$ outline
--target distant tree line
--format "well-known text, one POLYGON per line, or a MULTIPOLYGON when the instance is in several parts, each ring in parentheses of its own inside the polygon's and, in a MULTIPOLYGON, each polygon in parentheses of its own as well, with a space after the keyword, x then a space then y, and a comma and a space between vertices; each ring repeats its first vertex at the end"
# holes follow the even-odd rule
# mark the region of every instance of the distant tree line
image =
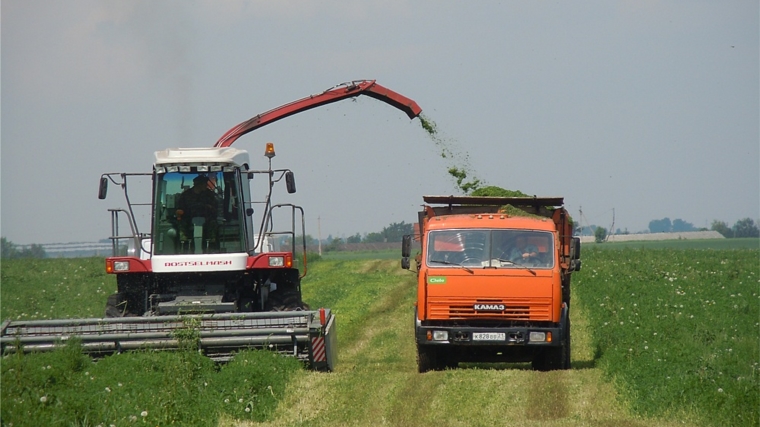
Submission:
POLYGON ((679 218, 676 219, 671 222, 670 218, 666 217, 659 220, 653 220, 649 222, 649 229, 650 233, 682 232, 699 231, 701 230, 697 228, 692 224, 679 218))
POLYGON ((339 250, 344 244, 361 243, 401 242, 403 235, 409 234, 413 234, 413 224, 402 222, 398 223, 394 222, 385 227, 380 232, 373 232, 362 235, 357 233, 344 239, 340 238, 334 238, 328 235, 327 244, 324 248, 325 251, 339 250))
POLYGON ((0 240, 1 241, 0 256, 3 259, 35 258, 46 258, 47 255, 42 245, 38 244, 33 244, 29 246, 24 246, 20 248, 15 244, 3 237, 0 240))
POLYGON ((760 230, 754 220, 750 218, 739 219, 731 228, 725 222, 716 220, 712 222, 711 230, 717 231, 725 237, 730 238, 760 237, 760 230))

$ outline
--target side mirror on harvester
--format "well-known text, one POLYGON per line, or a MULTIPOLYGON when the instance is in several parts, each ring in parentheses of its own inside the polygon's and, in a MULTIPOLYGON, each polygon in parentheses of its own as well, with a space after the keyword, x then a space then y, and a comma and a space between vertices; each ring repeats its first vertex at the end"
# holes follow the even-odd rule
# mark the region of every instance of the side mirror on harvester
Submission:
POLYGON ((410 267, 410 259, 409 259, 411 251, 411 241, 412 235, 404 235, 402 238, 402 252, 401 267, 408 270, 410 267))
POLYGON ((286 171, 285 176, 287 191, 290 195, 296 192, 296 187, 294 175, 292 171, 286 171))
POLYGON ((102 176, 100 180, 98 198, 102 200, 106 198, 108 185, 108 178, 104 176, 102 176))

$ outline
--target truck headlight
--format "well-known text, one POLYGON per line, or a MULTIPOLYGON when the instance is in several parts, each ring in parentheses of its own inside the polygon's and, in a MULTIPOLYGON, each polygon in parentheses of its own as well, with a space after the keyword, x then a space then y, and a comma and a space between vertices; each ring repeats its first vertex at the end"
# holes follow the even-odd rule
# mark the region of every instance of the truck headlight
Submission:
POLYGON ((116 261, 113 263, 114 271, 129 271, 129 261, 116 261))
POLYGON ((447 341, 448 339, 448 332, 446 331, 434 330, 433 333, 433 340, 436 341, 447 341))
POLYGON ((532 342, 546 342, 547 340, 547 336, 546 332, 530 332, 529 335, 529 341, 532 342))
POLYGON ((280 256, 273 256, 269 257, 269 266, 272 267, 283 267, 284 265, 284 257, 280 256))

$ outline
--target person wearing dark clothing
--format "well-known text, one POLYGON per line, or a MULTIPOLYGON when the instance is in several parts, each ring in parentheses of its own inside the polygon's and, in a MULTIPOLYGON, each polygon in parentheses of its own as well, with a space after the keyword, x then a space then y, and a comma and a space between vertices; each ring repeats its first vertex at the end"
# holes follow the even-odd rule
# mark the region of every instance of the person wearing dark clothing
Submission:
POLYGON ((203 239, 214 241, 216 236, 216 222, 218 203, 217 199, 213 191, 208 186, 209 180, 207 176, 203 175, 198 175, 193 181, 193 186, 182 193, 178 199, 176 215, 180 225, 180 241, 192 240, 194 233, 194 229, 196 225, 203 225, 203 239), (194 218, 203 218, 202 224, 198 224, 201 221, 194 218))

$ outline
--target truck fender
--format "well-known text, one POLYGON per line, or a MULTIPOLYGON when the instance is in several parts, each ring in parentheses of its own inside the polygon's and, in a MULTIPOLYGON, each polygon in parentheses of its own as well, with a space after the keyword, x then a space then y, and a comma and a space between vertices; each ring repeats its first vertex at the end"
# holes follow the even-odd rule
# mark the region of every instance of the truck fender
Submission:
POLYGON ((417 307, 415 307, 414 312, 414 323, 415 337, 419 336, 418 335, 417 331, 418 332, 421 327, 421 322, 419 318, 418 313, 417 307))

